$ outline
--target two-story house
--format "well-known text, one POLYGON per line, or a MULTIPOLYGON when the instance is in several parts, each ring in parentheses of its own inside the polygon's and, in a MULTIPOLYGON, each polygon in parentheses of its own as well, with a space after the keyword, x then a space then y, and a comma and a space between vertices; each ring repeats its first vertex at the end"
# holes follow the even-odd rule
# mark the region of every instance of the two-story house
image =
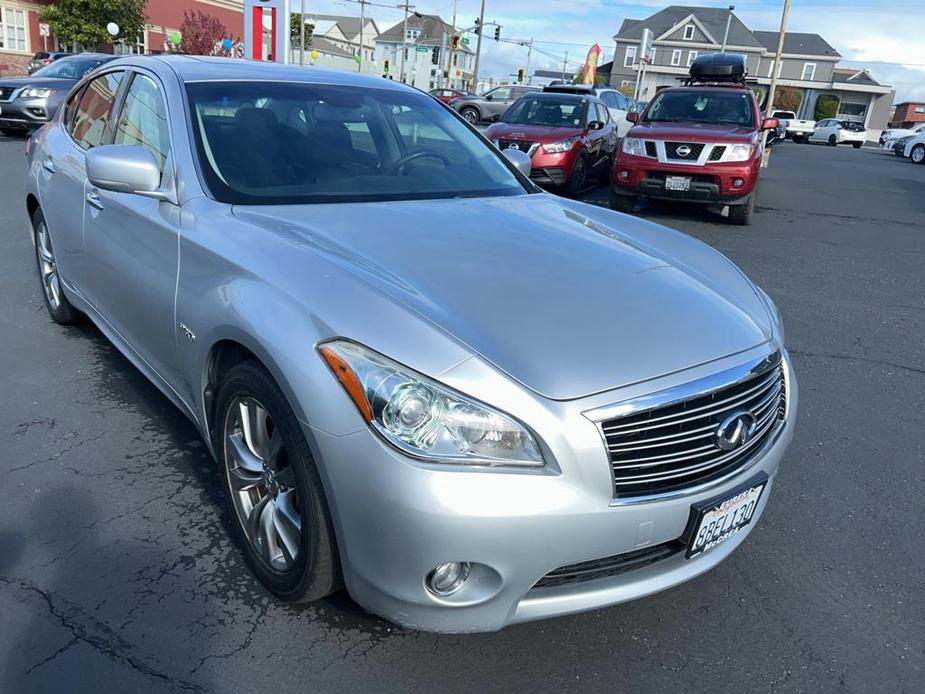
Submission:
MULTIPOLYGON (((375 21, 370 17, 365 17, 361 28, 361 22, 359 17, 311 13, 306 13, 306 23, 313 25, 313 37, 319 37, 324 40, 320 43, 326 49, 332 46, 353 56, 361 55, 364 71, 372 73, 378 72, 378 68, 374 66, 376 47, 376 40, 380 33, 375 21)), ((312 45, 308 49, 319 47, 312 45)))
MULTIPOLYGON (((404 20, 382 33, 376 40, 376 63, 384 73, 385 60, 389 61, 388 77, 411 85, 425 91, 441 85, 441 71, 447 71, 447 55, 439 50, 445 44, 445 51, 451 51, 453 27, 437 15, 409 15, 406 29, 404 20), (402 54, 404 50, 404 74, 402 74, 402 54), (435 48, 438 62, 434 63, 435 48)), ((473 79, 474 51, 460 40, 458 47, 453 52, 445 87, 468 90, 473 79)))
MULTIPOLYGON (((639 99, 647 102, 660 87, 677 85, 697 55, 721 51, 728 21, 727 52, 740 54, 746 57, 749 75, 757 80, 756 90, 764 94, 770 86, 779 33, 774 31, 753 31, 728 9, 680 6, 670 6, 643 20, 626 19, 614 38, 616 47, 610 85, 626 90, 635 89, 640 73, 641 45, 644 29, 651 30, 654 39, 649 50, 650 60, 638 89, 639 99)), ((891 87, 879 84, 866 70, 837 67, 843 57, 818 34, 786 33, 781 60, 778 66, 778 86, 795 88, 801 95, 798 116, 813 120, 822 97, 835 106, 835 112, 839 117, 864 123, 874 134, 886 127, 894 92, 891 87)))

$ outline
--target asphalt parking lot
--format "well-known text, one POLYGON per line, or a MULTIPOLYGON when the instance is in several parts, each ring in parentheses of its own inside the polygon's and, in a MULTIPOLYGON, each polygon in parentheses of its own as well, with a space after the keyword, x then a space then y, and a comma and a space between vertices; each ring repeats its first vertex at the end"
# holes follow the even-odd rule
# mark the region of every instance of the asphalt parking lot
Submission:
MULTIPOLYGON (((802 389, 797 435, 762 521, 742 547, 717 569, 680 587, 647 599, 581 615, 516 626, 492 635, 438 636, 398 628, 364 612, 343 593, 308 607, 278 605, 251 575, 225 531, 229 521, 215 467, 192 425, 92 327, 64 329, 51 323, 41 302, 23 208, 23 141, 0 138, 0 374, 0 491, 0 692, 263 692, 404 692, 613 691, 638 692, 920 692, 925 681, 925 513, 925 168, 870 150, 787 144, 777 147, 764 177, 753 227, 734 227, 694 207, 660 204, 643 210, 645 217, 692 234, 730 256, 777 301, 802 389)), ((590 191, 588 201, 606 205, 606 189, 590 191)))

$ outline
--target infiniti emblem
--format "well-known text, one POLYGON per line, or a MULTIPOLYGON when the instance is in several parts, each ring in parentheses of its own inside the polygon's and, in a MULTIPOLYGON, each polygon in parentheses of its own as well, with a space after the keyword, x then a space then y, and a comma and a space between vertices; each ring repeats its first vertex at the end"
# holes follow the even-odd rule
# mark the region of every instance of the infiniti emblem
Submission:
POLYGON ((686 145, 681 145, 676 148, 676 152, 679 156, 683 157, 687 157, 692 151, 690 147, 686 145))
POLYGON ((716 444, 721 450, 730 451, 745 445, 753 436, 757 427, 756 417, 750 412, 741 410, 728 415, 719 425, 716 432, 716 444))

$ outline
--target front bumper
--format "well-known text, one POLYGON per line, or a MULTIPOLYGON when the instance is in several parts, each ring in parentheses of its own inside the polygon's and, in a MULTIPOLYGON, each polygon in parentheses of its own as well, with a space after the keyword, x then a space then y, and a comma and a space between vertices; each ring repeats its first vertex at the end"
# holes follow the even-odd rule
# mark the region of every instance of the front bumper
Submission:
POLYGON ((655 159, 630 155, 620 151, 615 159, 612 176, 614 194, 637 195, 658 199, 672 199, 715 204, 740 204, 746 202, 757 182, 760 169, 760 156, 756 156, 751 160, 739 163, 712 163, 702 166, 661 163, 655 159), (683 176, 691 178, 690 189, 686 191, 666 190, 665 181, 667 176, 683 176), (738 186, 734 185, 736 180, 743 182, 738 186))
POLYGON ((628 503, 613 501, 608 458, 596 427, 588 419, 586 428, 574 431, 567 450, 559 436, 553 453, 555 464, 541 471, 475 470, 414 462, 387 447, 366 430, 339 437, 303 425, 322 467, 337 534, 347 590, 366 609, 404 626, 439 632, 491 631, 516 623, 599 608, 639 598, 687 581, 717 565, 744 540, 764 509, 779 464, 792 437, 798 391, 789 360, 785 358, 788 387, 787 417, 784 425, 752 459, 751 464, 719 483, 692 493, 628 503), (688 561, 682 553, 619 575, 573 584, 533 588, 548 572, 563 566, 627 553, 678 540, 687 528, 692 504, 731 490, 762 471, 771 479, 751 525, 718 547, 688 561), (469 581, 454 595, 440 599, 425 589, 425 578, 436 565, 450 561, 469 561, 473 566, 469 581))
POLYGON ((49 121, 52 114, 49 109, 48 98, 17 98, 11 101, 0 102, 0 127, 21 130, 35 130, 49 121))

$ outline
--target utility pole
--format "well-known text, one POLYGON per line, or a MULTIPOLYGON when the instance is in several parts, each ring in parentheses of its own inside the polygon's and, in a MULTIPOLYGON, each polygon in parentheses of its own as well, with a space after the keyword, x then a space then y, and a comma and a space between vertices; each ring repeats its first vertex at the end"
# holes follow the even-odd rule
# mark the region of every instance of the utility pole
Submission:
MULTIPOLYGON (((773 104, 778 80, 777 76, 782 54, 785 38, 786 27, 788 19, 790 4, 790 0, 784 0, 780 29, 774 63, 772 69, 771 82, 769 88, 768 97, 766 103, 768 109, 773 109, 773 104)), ((768 133, 767 129, 762 131, 762 137, 763 155, 762 162, 762 166, 766 168, 767 164, 768 150, 766 146, 768 133)))
POLYGON ((728 36, 730 28, 732 16, 735 6, 730 4, 728 8, 728 12, 724 35, 721 52, 725 53, 727 44, 728 36))
MULTIPOLYGON (((447 81, 447 86, 452 87, 452 78, 451 74, 454 51, 454 40, 457 35, 457 30, 456 26, 457 18, 457 0, 454 0, 453 4, 452 33, 450 39, 450 45, 447 57, 446 68, 447 81)), ((441 64, 442 62, 443 53, 441 53, 441 64)))
POLYGON ((304 66, 305 46, 305 0, 301 0, 300 17, 300 66, 304 66))
POLYGON ((525 69, 526 83, 528 86, 531 82, 530 73, 530 65, 534 38, 532 36, 528 44, 528 52, 525 69))
POLYGON ((442 57, 445 53, 447 49, 447 34, 444 30, 441 34, 440 55, 441 59, 438 63, 437 67, 440 72, 439 78, 437 82, 440 88, 444 88, 448 86, 448 83, 444 74, 448 75, 450 73, 444 73, 442 69, 442 57))
POLYGON ((478 81, 481 45, 482 41, 482 35, 484 32, 484 20, 485 0, 481 0, 479 23, 479 32, 477 36, 477 42, 473 73, 473 83, 472 88, 473 92, 478 92, 478 81))
POLYGON ((566 72, 567 70, 568 53, 566 50, 563 61, 562 80, 565 81, 566 72))
POLYGON ((365 8, 366 0, 359 0, 361 8, 360 13, 360 24, 359 47, 358 55, 359 59, 357 68, 358 72, 362 72, 363 64, 365 58, 363 41, 364 37, 365 13, 365 8))
POLYGON ((400 65, 400 81, 405 83, 405 56, 407 52, 407 33, 408 13, 412 6, 407 0, 404 4, 399 6, 404 9, 403 31, 402 38, 402 49, 400 65))

